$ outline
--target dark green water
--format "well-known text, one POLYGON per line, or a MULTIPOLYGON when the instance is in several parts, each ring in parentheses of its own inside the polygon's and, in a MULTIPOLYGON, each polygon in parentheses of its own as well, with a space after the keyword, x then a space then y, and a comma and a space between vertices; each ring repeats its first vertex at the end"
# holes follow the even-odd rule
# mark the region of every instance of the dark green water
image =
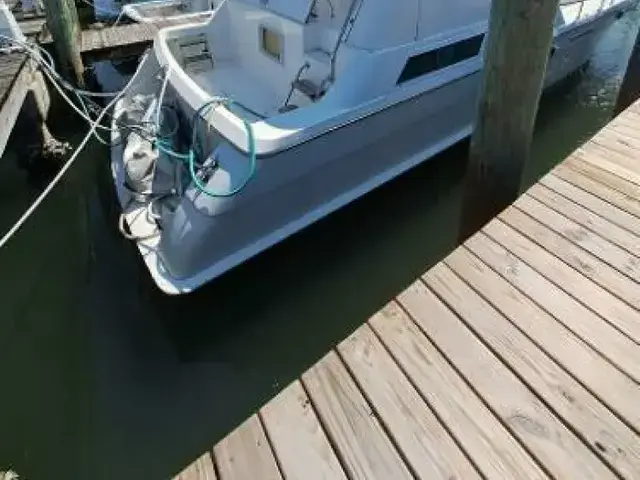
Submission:
MULTIPOLYGON (((108 150, 95 142, 89 146, 63 182, 0 255, 0 470, 11 467, 28 479, 161 479, 170 477, 298 375, 453 247, 460 204, 460 186, 464 171, 464 148, 458 146, 235 270, 192 295, 179 298, 166 297, 156 291, 133 246, 119 237, 107 168, 108 150)), ((534 181, 607 121, 636 31, 636 19, 627 18, 615 26, 603 40, 586 73, 543 98, 528 181, 534 181)), ((14 166, 16 158, 9 150, 0 162, 0 232, 9 227, 38 192, 14 166)), ((70 117, 60 116, 52 126, 64 134, 70 117)), ((86 127, 80 127, 70 137, 77 142, 86 127)))

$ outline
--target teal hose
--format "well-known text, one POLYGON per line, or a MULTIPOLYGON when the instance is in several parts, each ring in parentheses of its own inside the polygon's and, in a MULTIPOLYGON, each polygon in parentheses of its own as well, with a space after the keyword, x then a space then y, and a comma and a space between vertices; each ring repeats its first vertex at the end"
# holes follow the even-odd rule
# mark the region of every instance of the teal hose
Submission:
POLYGON ((188 165, 191 178, 194 184, 199 191, 207 195, 215 198, 222 197, 230 197, 242 191, 253 177, 256 170, 256 161, 255 140, 252 126, 244 119, 242 119, 248 137, 249 157, 250 162, 248 174, 240 184, 231 190, 224 192, 220 192, 211 190, 197 177, 197 173, 195 167, 195 153, 194 149, 197 144, 197 123, 198 119, 205 109, 210 109, 213 105, 226 104, 232 103, 232 101, 226 99, 222 101, 218 98, 204 103, 194 114, 192 122, 192 128, 193 130, 191 147, 188 154, 188 165))
POLYGON ((174 151, 167 143, 166 141, 157 139, 154 142, 157 149, 172 157, 182 161, 187 164, 190 157, 188 153, 182 153, 174 151))
MULTIPOLYGON (((158 112, 155 123, 156 133, 157 138, 153 142, 157 149, 172 157, 182 161, 187 165, 189 158, 189 154, 177 152, 173 150, 170 138, 178 129, 177 119, 173 121, 176 123, 174 128, 168 133, 162 134, 161 130, 162 125, 161 118, 165 118, 161 113, 163 109, 170 110, 170 109, 161 103, 158 107, 158 112)), ((163 85, 159 101, 162 102, 164 90, 166 85, 163 85)), ((165 78, 168 78, 168 74, 165 78)))

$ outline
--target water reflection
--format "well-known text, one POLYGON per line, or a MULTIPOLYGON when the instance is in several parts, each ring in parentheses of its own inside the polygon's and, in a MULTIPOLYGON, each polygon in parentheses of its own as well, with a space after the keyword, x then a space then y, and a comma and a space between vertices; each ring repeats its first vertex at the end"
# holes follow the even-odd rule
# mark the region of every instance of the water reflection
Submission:
MULTIPOLYGON (((94 142, 64 182, 8 247, 0 251, 0 269, 4 273, 0 298, 0 469, 11 466, 28 479, 142 479, 168 478, 278 391, 454 246, 459 205, 459 189, 464 170, 464 144, 454 148, 187 297, 169 298, 156 291, 133 246, 119 236, 115 227, 116 208, 107 172, 108 151, 94 142)), ((596 130, 608 117, 635 32, 633 22, 626 20, 609 33, 584 75, 543 98, 533 158, 527 174, 531 182, 596 130)), ((0 222, 4 229, 24 208, 37 189, 25 189, 22 174, 11 167, 14 159, 7 153, 0 168, 0 222)))

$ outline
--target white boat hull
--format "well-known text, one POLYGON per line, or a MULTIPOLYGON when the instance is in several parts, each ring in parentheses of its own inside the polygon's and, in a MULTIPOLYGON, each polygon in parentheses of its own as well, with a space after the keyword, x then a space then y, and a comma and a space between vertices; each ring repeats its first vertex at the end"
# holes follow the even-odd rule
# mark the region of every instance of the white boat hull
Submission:
MULTIPOLYGON (((477 69, 461 78, 327 132, 311 140, 275 154, 258 158, 257 173, 246 189, 233 197, 212 199, 190 186, 173 212, 163 217, 161 233, 145 213, 146 207, 131 201, 130 194, 123 186, 123 145, 112 148, 112 168, 119 199, 131 232, 140 237, 149 237, 136 242, 155 283, 166 293, 176 294, 189 292, 291 235, 431 157, 470 135, 474 118, 481 72, 477 69)), ((587 62, 600 35, 614 20, 616 13, 612 12, 596 20, 566 31, 555 39, 556 50, 549 63, 546 87, 566 77, 587 62)), ((141 68, 157 71, 158 63, 152 52, 141 68)), ((116 118, 127 108, 128 95, 117 107, 116 118)), ((193 113, 187 105, 179 102, 186 119, 193 113)), ((119 140, 119 133, 114 133, 114 146, 119 140)), ((150 85, 150 92, 157 91, 158 85, 150 85)))

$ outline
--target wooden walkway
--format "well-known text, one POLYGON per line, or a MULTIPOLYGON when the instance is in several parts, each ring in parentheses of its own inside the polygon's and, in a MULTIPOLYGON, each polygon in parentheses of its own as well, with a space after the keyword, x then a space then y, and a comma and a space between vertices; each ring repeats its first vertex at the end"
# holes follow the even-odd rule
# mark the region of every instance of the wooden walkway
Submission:
POLYGON ((636 103, 535 185, 511 207, 400 294, 292 384, 176 477, 183 480, 334 479, 522 479, 554 478, 579 479, 640 478, 640 105, 636 103))
MULTIPOLYGON (((139 23, 125 24, 100 28, 90 28, 82 31, 81 47, 81 53, 84 61, 89 62, 118 59, 141 55, 152 44, 156 34, 161 29, 183 24, 187 21, 174 19, 145 24, 139 23)), ((45 31, 40 40, 41 45, 48 45, 53 42, 49 33, 45 31)))
MULTIPOLYGON (((135 23, 116 26, 110 26, 102 28, 86 29, 82 31, 81 52, 84 60, 88 62, 112 59, 138 55, 142 54, 152 43, 159 28, 172 25, 144 24, 135 23)), ((49 32, 45 31, 40 40, 40 45, 48 45, 53 43, 49 32)))

